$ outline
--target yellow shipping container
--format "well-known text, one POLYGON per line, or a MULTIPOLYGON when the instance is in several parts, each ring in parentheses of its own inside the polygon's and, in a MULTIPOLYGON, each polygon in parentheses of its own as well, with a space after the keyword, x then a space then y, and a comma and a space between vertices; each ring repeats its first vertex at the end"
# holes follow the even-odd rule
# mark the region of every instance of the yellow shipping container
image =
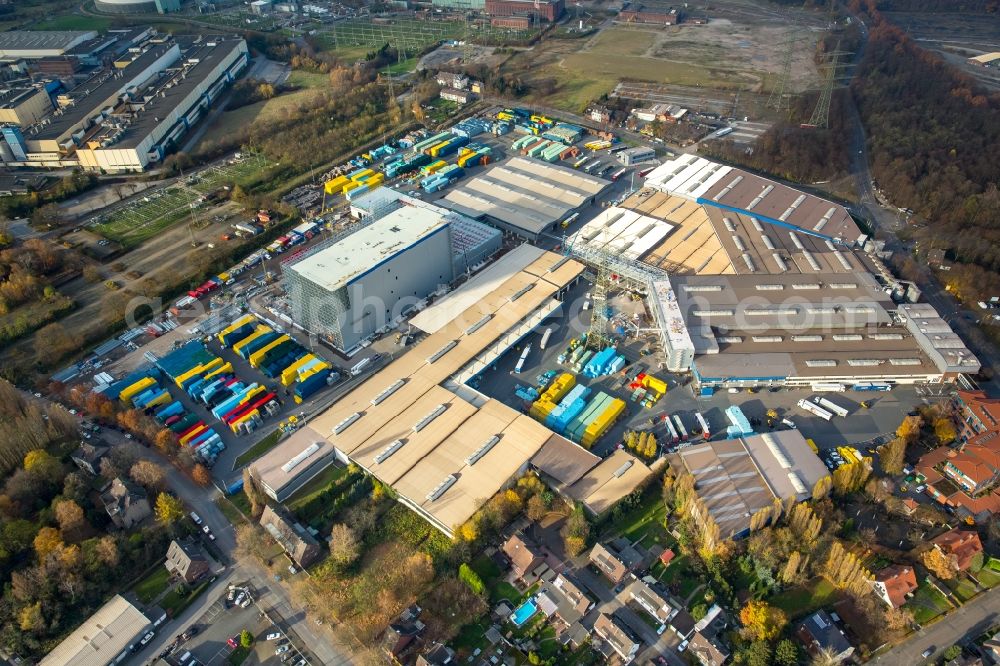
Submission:
POLYGON ((216 369, 205 375, 205 379, 208 380, 221 374, 232 372, 233 368, 232 364, 227 362, 222 366, 216 369))
POLYGON ((311 354, 307 354, 287 367, 281 374, 281 383, 286 387, 291 385, 295 381, 299 368, 317 358, 311 354))
POLYGON ((135 396, 149 388, 157 384, 156 380, 150 377, 146 377, 142 379, 124 389, 119 395, 120 400, 124 402, 128 402, 135 396))
POLYGON ((351 181, 343 187, 342 191, 345 195, 348 192, 361 186, 361 183, 355 181, 351 181))
POLYGON ((364 183, 365 179, 369 177, 375 173, 372 169, 365 169, 359 173, 358 173, 351 178, 351 181, 358 183, 364 183))
POLYGON ((233 351, 237 353, 245 346, 260 336, 273 331, 269 326, 261 325, 256 328, 255 332, 243 340, 237 343, 233 347, 233 351))
POLYGON ((290 339, 288 335, 282 335, 252 354, 249 359, 250 367, 257 368, 259 363, 267 352, 282 343, 290 339))
POLYGON ((582 442, 585 446, 589 446, 596 442, 619 417, 625 411, 625 403, 619 399, 615 399, 586 429, 582 438, 582 442))
POLYGON ((662 395, 666 393, 668 388, 664 381, 650 375, 645 375, 642 381, 642 385, 646 388, 662 395))
POLYGON ((574 387, 576 383, 575 376, 569 373, 563 373, 557 377, 544 393, 540 396, 539 401, 547 401, 554 404, 558 402, 562 397, 574 387))
POLYGON ((325 191, 327 195, 332 195, 340 193, 345 185, 351 181, 345 176, 338 176, 338 177, 328 181, 325 184, 325 191))

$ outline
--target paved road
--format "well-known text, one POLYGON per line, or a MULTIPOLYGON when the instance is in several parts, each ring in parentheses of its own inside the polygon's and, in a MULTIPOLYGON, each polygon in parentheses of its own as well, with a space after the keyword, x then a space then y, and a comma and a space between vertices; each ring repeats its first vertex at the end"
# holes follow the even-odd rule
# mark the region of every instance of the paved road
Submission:
POLYGON ((1000 593, 994 590, 983 594, 929 627, 924 628, 912 635, 906 642, 875 658, 869 663, 893 666, 901 664, 912 665, 927 663, 937 658, 946 648, 966 638, 973 639, 997 623, 1000 613, 1000 593), (933 649, 933 653, 928 659, 922 658, 923 651, 929 648, 933 649))

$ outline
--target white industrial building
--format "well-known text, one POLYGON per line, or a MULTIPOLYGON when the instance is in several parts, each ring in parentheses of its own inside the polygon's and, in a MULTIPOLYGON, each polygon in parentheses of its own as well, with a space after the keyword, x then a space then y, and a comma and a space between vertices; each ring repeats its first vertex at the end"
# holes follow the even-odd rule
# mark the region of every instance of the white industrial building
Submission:
POLYGON ((0 59, 34 59, 60 56, 73 47, 97 36, 96 31, 37 31, 16 30, 0 32, 0 59))
POLYGON ((338 349, 348 351, 376 332, 400 320, 404 312, 415 307, 429 295, 452 282, 454 275, 450 224, 445 215, 431 208, 403 206, 351 234, 339 238, 285 269, 286 288, 290 298, 293 320, 310 332, 323 336, 338 349))
POLYGON ((129 647, 137 642, 153 625, 152 621, 132 603, 120 595, 116 595, 86 620, 39 662, 39 666, 105 666, 122 662, 130 654, 129 647))
POLYGON ((668 235, 674 227, 663 220, 647 216, 635 211, 617 207, 609 207, 594 218, 570 238, 569 245, 574 248, 587 248, 611 253, 629 260, 639 260, 648 253, 668 235))
POLYGON ((161 160, 202 116, 226 87, 242 73, 249 60, 246 42, 241 38, 218 37, 210 39, 153 40, 133 49, 110 69, 104 70, 58 98, 59 109, 26 128, 5 128, 0 153, 9 167, 81 167, 87 170, 115 173, 142 171, 148 164, 161 160))

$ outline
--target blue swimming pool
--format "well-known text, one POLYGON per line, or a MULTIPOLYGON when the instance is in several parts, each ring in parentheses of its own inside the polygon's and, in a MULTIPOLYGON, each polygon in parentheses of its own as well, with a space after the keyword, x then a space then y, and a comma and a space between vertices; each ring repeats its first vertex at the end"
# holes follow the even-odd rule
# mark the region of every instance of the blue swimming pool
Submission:
POLYGON ((535 600, 533 598, 526 601, 516 608, 510 617, 511 621, 517 626, 519 627, 526 623, 538 610, 535 600))

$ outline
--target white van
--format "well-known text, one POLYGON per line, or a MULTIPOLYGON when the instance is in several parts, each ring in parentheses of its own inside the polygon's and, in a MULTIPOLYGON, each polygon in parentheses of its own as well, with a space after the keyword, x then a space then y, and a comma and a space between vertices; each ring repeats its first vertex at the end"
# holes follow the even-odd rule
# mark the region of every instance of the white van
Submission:
POLYGON ((192 511, 189 515, 195 524, 200 526, 201 525, 203 521, 202 520, 198 514, 192 511))

